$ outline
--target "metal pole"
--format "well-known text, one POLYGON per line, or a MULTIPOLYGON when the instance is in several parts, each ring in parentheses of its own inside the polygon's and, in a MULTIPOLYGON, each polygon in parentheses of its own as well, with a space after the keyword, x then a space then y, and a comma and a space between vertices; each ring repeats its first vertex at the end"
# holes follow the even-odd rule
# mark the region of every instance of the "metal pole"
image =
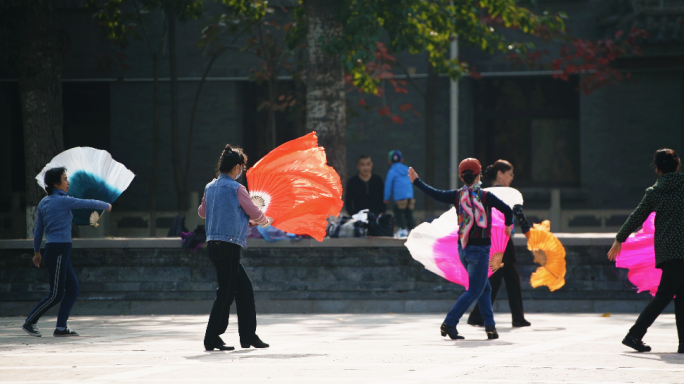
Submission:
MULTIPOLYGON (((458 119, 459 115, 458 111, 459 107, 458 99, 459 93, 459 88, 458 81, 451 80, 450 87, 450 189, 458 189, 458 165, 459 153, 458 155, 459 145, 459 132, 458 119)), ((451 43, 450 50, 450 58, 455 60, 458 56, 458 39, 454 39, 451 43)))

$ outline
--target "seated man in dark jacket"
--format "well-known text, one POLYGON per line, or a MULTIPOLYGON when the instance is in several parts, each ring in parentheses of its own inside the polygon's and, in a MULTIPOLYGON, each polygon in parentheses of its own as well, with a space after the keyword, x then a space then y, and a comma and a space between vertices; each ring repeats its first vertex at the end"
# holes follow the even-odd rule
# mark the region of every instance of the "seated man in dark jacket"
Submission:
POLYGON ((357 165, 358 174, 352 177, 348 180, 345 198, 345 207, 348 214, 352 215, 362 210, 367 209, 376 215, 386 212, 386 206, 383 200, 383 194, 384 184, 381 177, 372 173, 373 165, 370 155, 360 155, 357 165))

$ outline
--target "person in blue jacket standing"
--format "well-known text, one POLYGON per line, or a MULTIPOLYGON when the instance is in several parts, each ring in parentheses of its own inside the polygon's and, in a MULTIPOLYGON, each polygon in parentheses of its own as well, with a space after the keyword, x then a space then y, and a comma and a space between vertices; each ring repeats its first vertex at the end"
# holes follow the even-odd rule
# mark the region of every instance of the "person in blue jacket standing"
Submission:
MULTIPOLYGON (((398 150, 389 151, 388 160, 391 165, 385 181, 384 196, 384 202, 387 204, 391 198, 394 201, 393 210, 395 217, 395 223, 400 229, 411 230, 416 226, 412 211, 415 207, 415 202, 413 189, 413 185, 408 176, 408 168, 403 162, 403 158, 402 153, 398 150)), ((408 235, 407 231, 403 234, 408 235)))
POLYGON ((49 169, 45 174, 44 181, 45 189, 48 195, 42 199, 38 206, 36 227, 34 233, 34 253, 33 262, 36 267, 40 267, 43 257, 40 252, 43 235, 46 236, 44 263, 48 270, 50 292, 30 313, 21 328, 28 334, 37 338, 42 336, 36 324, 41 317, 52 307, 61 302, 53 337, 78 336, 79 334, 68 327, 66 323, 79 292, 79 287, 77 278, 70 261, 70 252, 72 247, 71 228, 73 218, 72 209, 89 209, 101 211, 111 211, 111 204, 101 201, 75 198, 67 195, 70 184, 64 167, 49 169))

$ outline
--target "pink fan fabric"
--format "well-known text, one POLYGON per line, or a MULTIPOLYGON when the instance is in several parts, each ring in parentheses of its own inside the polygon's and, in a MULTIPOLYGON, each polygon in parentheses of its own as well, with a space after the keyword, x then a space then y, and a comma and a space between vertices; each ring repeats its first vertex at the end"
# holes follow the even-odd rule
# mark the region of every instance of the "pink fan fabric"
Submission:
POLYGON ((638 288, 638 292, 649 291, 653 296, 656 293, 662 276, 662 270, 655 268, 654 235, 655 227, 654 223, 655 217, 655 211, 648 218, 645 222, 642 229, 635 234, 629 237, 622 246, 621 252, 616 258, 616 267, 629 269, 628 280, 638 288))
POLYGON ((503 253, 505 250, 510 238, 511 237, 505 234, 505 217, 503 213, 492 207, 491 211, 492 219, 491 236, 491 240, 490 259, 493 254, 498 253, 503 253))
MULTIPOLYGON (((436 266, 443 273, 443 277, 450 281, 463 286, 468 290, 468 273, 458 257, 458 231, 448 236, 437 239, 433 246, 433 253, 436 266)), ((509 236, 505 236, 505 218, 503 214, 495 209, 491 209, 492 221, 492 225, 491 234, 492 246, 490 250, 490 259, 493 254, 504 251, 508 242, 509 236)), ((488 273, 488 277, 494 273, 490 269, 488 273)))

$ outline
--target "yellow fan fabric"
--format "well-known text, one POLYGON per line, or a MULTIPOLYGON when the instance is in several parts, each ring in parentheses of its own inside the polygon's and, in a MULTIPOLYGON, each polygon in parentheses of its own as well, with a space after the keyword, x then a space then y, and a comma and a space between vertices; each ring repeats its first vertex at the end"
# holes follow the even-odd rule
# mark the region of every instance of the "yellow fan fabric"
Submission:
POLYGON ((565 285, 566 263, 566 252, 561 242, 542 225, 535 224, 535 228, 530 229, 528 241, 528 249, 533 252, 535 262, 541 265, 531 276, 530 283, 533 288, 541 286, 547 286, 551 292, 560 288, 565 285))

